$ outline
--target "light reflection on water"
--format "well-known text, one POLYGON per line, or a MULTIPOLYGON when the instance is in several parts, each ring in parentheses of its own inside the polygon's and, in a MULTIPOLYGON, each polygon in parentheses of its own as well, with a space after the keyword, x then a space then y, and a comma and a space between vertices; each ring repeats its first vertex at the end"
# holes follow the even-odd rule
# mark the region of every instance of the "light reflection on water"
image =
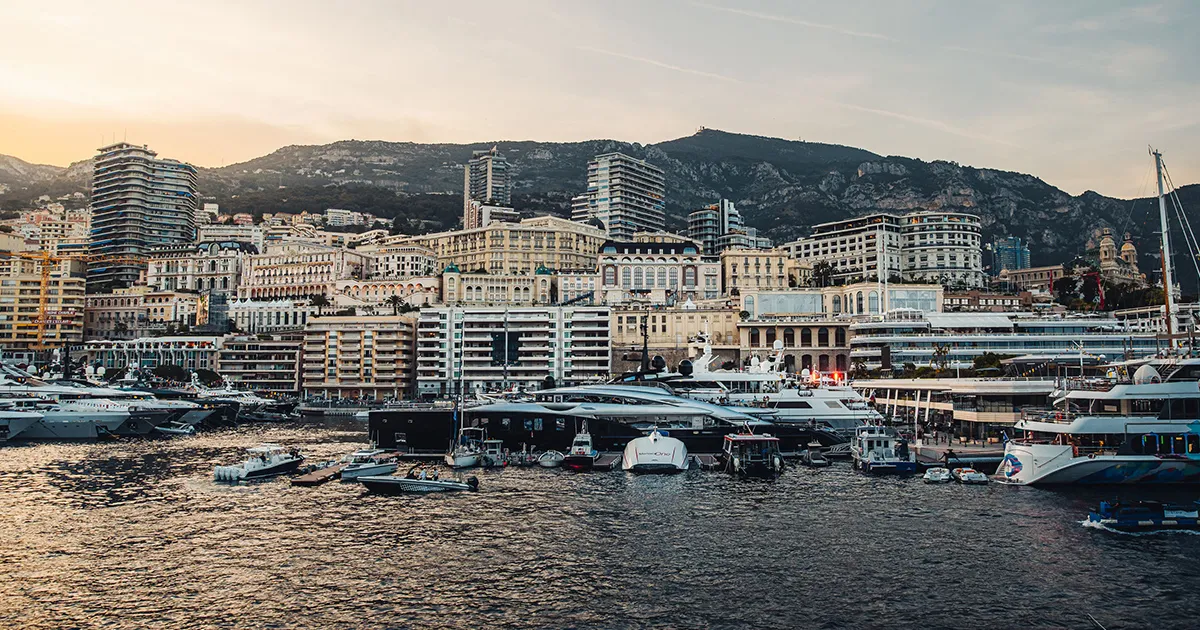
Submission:
POLYGON ((1200 536, 1124 537, 1079 526, 1089 506, 1114 491, 1056 492, 1028 488, 927 486, 916 480, 874 479, 855 474, 844 463, 823 471, 792 469, 777 483, 736 482, 719 474, 694 471, 668 478, 521 469, 482 472, 480 493, 382 498, 338 481, 315 488, 293 488, 284 480, 225 487, 211 482, 212 466, 240 461, 242 448, 265 440, 299 446, 313 459, 331 458, 363 444, 361 426, 252 427, 169 441, 5 446, 0 456, 0 627, 49 628, 100 625, 113 628, 172 627, 779 627, 1092 627, 1086 612, 1108 627, 1195 627, 1200 536))

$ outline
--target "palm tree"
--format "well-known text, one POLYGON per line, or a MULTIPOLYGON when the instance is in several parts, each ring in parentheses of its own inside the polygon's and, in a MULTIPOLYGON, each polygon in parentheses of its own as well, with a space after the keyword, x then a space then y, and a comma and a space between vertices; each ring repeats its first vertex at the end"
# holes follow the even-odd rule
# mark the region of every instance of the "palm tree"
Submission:
POLYGON ((331 304, 325 296, 321 294, 311 296, 310 305, 318 307, 318 316, 322 316, 324 307, 330 306, 331 304))
POLYGON ((385 304, 392 307, 395 315, 399 316, 401 306, 404 305, 404 299, 397 295, 391 295, 385 300, 385 304))

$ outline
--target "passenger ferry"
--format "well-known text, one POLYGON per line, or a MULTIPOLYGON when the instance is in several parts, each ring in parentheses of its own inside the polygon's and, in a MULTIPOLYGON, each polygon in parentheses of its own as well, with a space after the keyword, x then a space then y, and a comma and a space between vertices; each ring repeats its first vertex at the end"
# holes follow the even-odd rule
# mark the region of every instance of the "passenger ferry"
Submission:
POLYGON ((1028 414, 1014 426, 1021 436, 1007 441, 1004 458, 997 472, 1000 481, 1017 484, 1200 483, 1200 359, 1152 359, 1139 366, 1130 379, 1116 375, 1111 379, 1068 379, 1061 390, 1052 395, 1056 398, 1052 411, 1028 414))

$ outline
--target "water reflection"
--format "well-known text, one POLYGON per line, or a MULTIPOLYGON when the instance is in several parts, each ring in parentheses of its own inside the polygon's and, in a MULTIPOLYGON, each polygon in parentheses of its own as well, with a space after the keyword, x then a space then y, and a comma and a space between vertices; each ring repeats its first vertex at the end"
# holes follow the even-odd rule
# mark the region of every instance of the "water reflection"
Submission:
MULTIPOLYGON (((300 446, 314 459, 333 457, 365 442, 361 426, 253 427, 175 440, 0 447, 0 583, 7 585, 0 603, 0 626, 7 627, 374 627, 893 627, 1034 626, 1089 627, 1088 611, 1108 627, 1190 627, 1200 605, 1188 594, 1200 584, 1194 562, 1200 536, 1121 537, 1079 526, 1088 508, 1112 490, 1055 491, 1004 487, 927 486, 916 480, 871 479, 839 465, 827 470, 792 469, 776 483, 743 483, 719 474, 694 471, 668 478, 523 469, 481 472, 481 493, 383 498, 337 482, 314 488, 294 488, 281 480, 231 487, 210 482, 212 466, 240 461, 243 447, 267 441, 300 446)), ((1190 497, 1187 490, 1155 489, 1155 496, 1177 500, 1190 497)))

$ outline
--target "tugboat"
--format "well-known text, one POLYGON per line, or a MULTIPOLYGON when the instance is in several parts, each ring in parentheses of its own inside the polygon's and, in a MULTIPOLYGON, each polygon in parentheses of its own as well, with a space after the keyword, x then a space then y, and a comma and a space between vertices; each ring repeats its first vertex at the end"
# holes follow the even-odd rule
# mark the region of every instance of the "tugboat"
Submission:
POLYGON ((214 480, 218 481, 235 482, 272 477, 293 472, 304 462, 304 457, 295 449, 286 449, 281 446, 273 444, 265 444, 259 446, 248 448, 247 452, 250 457, 240 465, 234 466, 217 466, 214 470, 214 480))
POLYGON ((771 479, 778 478, 783 472, 784 464, 779 447, 779 438, 766 434, 746 434, 730 434, 725 436, 722 452, 719 457, 719 467, 727 473, 745 478, 749 477, 771 479))
POLYGON ((1194 530, 1200 529, 1200 501, 1188 505, 1184 505, 1147 501, 1124 504, 1120 502, 1101 502, 1098 511, 1090 512, 1087 522, 1097 524, 1117 531, 1164 530, 1173 530, 1177 529, 1194 530))
POLYGON ((635 473, 677 473, 688 469, 688 456, 687 449, 683 442, 662 433, 655 427, 649 435, 637 438, 629 442, 623 452, 622 470, 635 473))
POLYGON ((591 471, 599 454, 593 446, 592 437, 588 431, 585 420, 581 429, 575 437, 569 451, 562 461, 562 466, 575 471, 591 471))
POLYGON ((914 453, 909 449, 906 441, 898 437, 893 430, 875 426, 865 426, 858 429, 851 449, 856 468, 869 474, 914 474, 917 470, 917 464, 914 453))

